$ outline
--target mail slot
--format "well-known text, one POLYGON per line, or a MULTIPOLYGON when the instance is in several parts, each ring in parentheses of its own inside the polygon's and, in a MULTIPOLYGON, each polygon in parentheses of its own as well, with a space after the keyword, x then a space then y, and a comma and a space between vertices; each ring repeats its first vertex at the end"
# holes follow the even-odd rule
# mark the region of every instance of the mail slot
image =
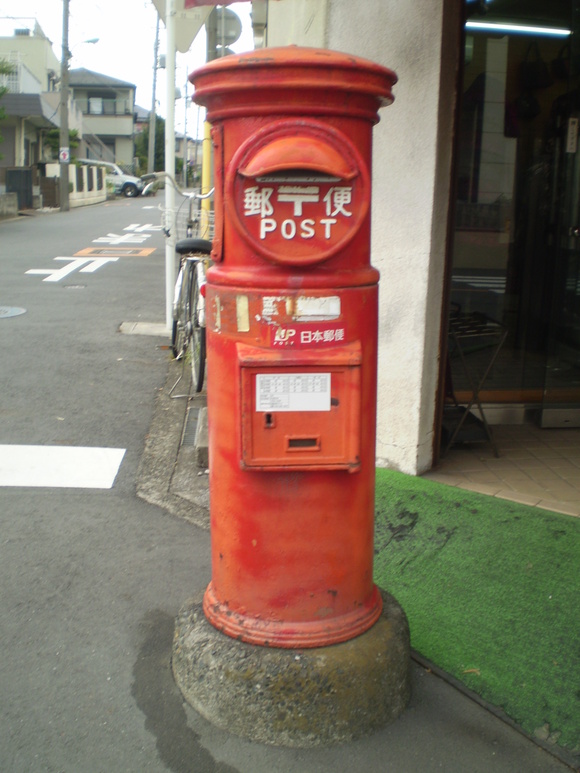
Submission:
POLYGON ((206 619, 225 634, 256 645, 283 647, 319 647, 348 640, 371 628, 382 611, 381 597, 373 582, 373 555, 378 296, 379 273, 370 263, 371 160, 372 132, 381 105, 391 104, 394 72, 360 58, 330 51, 292 46, 229 56, 212 62, 190 75, 195 101, 206 107, 212 130, 215 177, 215 235, 206 295, 212 578, 203 598, 206 619))

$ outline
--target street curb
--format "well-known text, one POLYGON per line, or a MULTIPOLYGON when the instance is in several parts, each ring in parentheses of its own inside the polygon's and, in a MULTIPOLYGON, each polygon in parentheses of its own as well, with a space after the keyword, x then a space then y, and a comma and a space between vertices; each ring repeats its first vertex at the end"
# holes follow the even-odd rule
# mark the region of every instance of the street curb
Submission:
POLYGON ((141 499, 165 509, 173 515, 187 520, 204 529, 209 530, 209 494, 207 474, 198 475, 198 470, 190 459, 191 449, 182 447, 181 443, 190 400, 190 370, 174 359, 169 365, 166 383, 159 391, 153 417, 137 473, 136 493, 141 499))
POLYGON ((433 662, 423 656, 411 647, 411 659, 418 665, 446 683, 501 721, 546 752, 571 768, 572 771, 580 771, 580 759, 576 753, 564 747, 540 739, 533 734, 528 732, 498 706, 490 703, 455 677, 442 669, 433 662))

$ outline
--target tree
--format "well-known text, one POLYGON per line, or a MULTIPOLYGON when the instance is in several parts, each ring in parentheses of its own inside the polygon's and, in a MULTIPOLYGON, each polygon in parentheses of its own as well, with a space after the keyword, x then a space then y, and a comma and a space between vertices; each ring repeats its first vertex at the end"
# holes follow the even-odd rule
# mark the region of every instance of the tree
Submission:
MULTIPOLYGON (((6 75, 10 74, 13 70, 12 65, 7 61, 3 59, 0 59, 0 75, 6 75)), ((0 101, 7 92, 9 90, 6 86, 0 86, 0 101)), ((5 118, 5 111, 0 105, 0 121, 5 118)), ((3 141, 3 138, 0 132, 0 145, 3 141)), ((0 152, 0 158, 3 158, 3 156, 0 152)))
MULTIPOLYGON (((44 135, 44 143, 51 151, 54 158, 58 158, 58 156, 60 145, 60 130, 57 128, 51 129, 44 135)), ((80 143, 80 139, 77 130, 69 130, 69 146, 71 149, 76 149, 80 143)))
MULTIPOLYGON (((155 139, 154 162, 154 171, 163 171, 165 167, 165 120, 157 115, 155 123, 155 139)), ((136 136, 135 145, 135 151, 136 155, 139 160, 139 164, 142 169, 147 169, 147 162, 149 135, 149 127, 147 126, 141 133, 136 136)))

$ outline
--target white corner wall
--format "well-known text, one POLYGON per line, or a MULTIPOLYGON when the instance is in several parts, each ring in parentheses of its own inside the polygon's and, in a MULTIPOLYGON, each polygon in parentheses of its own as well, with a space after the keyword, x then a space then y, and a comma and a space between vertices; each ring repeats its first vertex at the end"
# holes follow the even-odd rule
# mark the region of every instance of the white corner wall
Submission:
POLYGON ((303 46, 320 47, 328 47, 326 43, 327 27, 327 9, 332 0, 269 0, 267 20, 266 43, 268 47, 273 47, 294 44, 303 46))
POLYGON ((381 111, 381 122, 374 128, 372 246, 372 263, 380 270, 379 353, 377 443, 377 463, 411 474, 419 474, 432 466, 436 401, 439 376, 439 353, 447 221, 451 176, 451 159, 457 66, 459 61, 459 4, 451 0, 372 0, 354 4, 351 0, 270 0, 267 36, 268 46, 290 44, 317 45, 362 56, 394 69, 399 77, 393 105, 381 111))

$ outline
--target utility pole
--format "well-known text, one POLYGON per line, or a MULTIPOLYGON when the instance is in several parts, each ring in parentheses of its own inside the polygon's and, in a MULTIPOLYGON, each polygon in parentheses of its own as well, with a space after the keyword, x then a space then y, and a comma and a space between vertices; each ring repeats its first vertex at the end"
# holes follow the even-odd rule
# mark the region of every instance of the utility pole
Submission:
POLYGON ((185 95, 184 102, 185 100, 184 121, 184 134, 183 157, 183 187, 187 189, 188 179, 188 162, 189 154, 188 149, 187 126, 188 91, 188 79, 186 74, 185 87, 185 95))
MULTIPOLYGON (((166 79, 167 113, 165 128, 165 171, 175 182, 175 98, 176 21, 175 0, 166 0, 166 79)), ((173 184, 166 182, 165 187, 165 208, 170 230, 166 243, 165 275, 166 279, 166 329, 171 330, 173 318, 173 294, 176 276, 175 261, 176 228, 175 191, 173 184)))
POLYGON ((69 211, 70 207, 69 192, 69 170, 70 152, 69 129, 69 53, 68 40, 69 18, 69 0, 63 0, 63 22, 60 97, 60 126, 59 149, 60 179, 60 211, 69 211))
POLYGON ((153 78, 152 101, 151 110, 149 118, 148 158, 148 162, 147 171, 149 174, 155 171, 154 167, 155 155, 156 114, 156 89, 158 62, 159 40, 159 14, 157 15, 154 54, 154 65, 153 78))

